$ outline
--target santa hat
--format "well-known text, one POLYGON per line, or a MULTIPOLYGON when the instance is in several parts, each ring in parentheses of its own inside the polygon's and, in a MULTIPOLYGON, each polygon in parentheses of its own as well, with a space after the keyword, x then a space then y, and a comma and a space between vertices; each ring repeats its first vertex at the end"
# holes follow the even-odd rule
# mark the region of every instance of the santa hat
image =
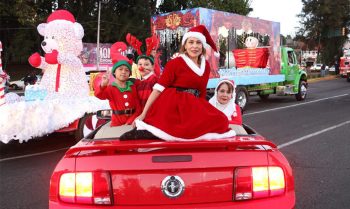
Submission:
POLYGON ((65 10, 57 10, 52 13, 51 13, 47 19, 47 23, 52 22, 50 21, 60 20, 64 20, 69 21, 73 23, 75 23, 75 19, 74 17, 69 11, 65 10))
POLYGON ((219 86, 223 83, 226 83, 232 86, 234 91, 236 87, 236 86, 233 80, 223 79, 221 80, 220 80, 216 87, 215 91, 217 91, 219 86))
POLYGON ((37 28, 40 35, 45 36, 45 29, 48 23, 56 21, 59 22, 67 22, 74 25, 74 32, 77 38, 82 39, 84 35, 84 30, 82 26, 77 22, 76 21, 73 15, 73 14, 66 10, 57 10, 53 12, 52 12, 47 19, 47 23, 43 23, 39 24, 37 28))
POLYGON ((192 27, 189 31, 184 34, 182 41, 182 45, 184 45, 187 39, 191 37, 193 37, 199 39, 206 48, 208 44, 214 51, 214 55, 218 57, 220 55, 214 42, 211 37, 209 32, 205 26, 203 25, 197 25, 199 26, 192 27))

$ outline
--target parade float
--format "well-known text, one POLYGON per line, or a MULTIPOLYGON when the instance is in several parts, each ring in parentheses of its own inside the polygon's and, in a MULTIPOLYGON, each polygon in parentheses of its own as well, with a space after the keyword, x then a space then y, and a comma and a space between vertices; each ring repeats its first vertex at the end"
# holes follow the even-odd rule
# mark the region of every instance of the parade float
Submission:
POLYGON ((164 63, 176 54, 179 50, 182 37, 190 28, 200 24, 205 25, 216 45, 220 50, 220 58, 214 56, 214 52, 208 48, 206 52, 207 59, 211 66, 211 72, 209 81, 207 86, 208 92, 212 93, 221 79, 226 79, 233 80, 237 86, 236 91, 236 100, 243 109, 246 107, 249 95, 259 95, 262 99, 266 99, 270 94, 285 95, 294 95, 297 100, 304 100, 306 96, 307 86, 307 76, 305 71, 300 70, 297 59, 293 49, 281 46, 280 41, 280 24, 276 22, 253 18, 232 13, 202 8, 195 8, 191 9, 178 11, 156 15, 151 17, 151 29, 153 33, 160 37, 160 46, 163 51, 162 63, 164 63))
MULTIPOLYGON (((40 43, 46 55, 42 56, 38 53, 31 55, 28 60, 31 66, 41 69, 43 73, 42 80, 34 85, 30 85, 25 88, 24 96, 19 96, 13 93, 6 94, 0 99, 4 104, 0 106, 0 139, 3 143, 7 143, 12 140, 17 140, 21 142, 49 134, 56 131, 61 132, 75 132, 76 139, 79 140, 93 129, 92 124, 97 124, 91 121, 96 119, 90 115, 101 109, 110 109, 108 101, 98 99, 93 96, 89 96, 89 86, 85 77, 85 72, 81 61, 78 57, 83 49, 82 40, 84 33, 83 27, 77 22, 72 14, 65 10, 55 10, 48 18, 46 23, 39 24, 37 28, 39 33, 45 39, 40 43)), ((2 81, 0 89, 2 89, 3 82, 2 81)))

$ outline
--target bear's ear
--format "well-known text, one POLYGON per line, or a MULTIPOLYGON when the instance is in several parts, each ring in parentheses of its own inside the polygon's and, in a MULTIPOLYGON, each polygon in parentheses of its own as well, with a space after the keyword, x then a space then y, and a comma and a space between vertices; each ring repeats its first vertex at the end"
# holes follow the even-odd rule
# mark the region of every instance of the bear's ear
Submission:
POLYGON ((74 31, 77 38, 82 39, 84 35, 84 30, 81 24, 80 24, 76 22, 74 24, 74 31))
POLYGON ((47 23, 42 23, 38 25, 37 28, 38 31, 40 35, 45 36, 45 30, 47 23))

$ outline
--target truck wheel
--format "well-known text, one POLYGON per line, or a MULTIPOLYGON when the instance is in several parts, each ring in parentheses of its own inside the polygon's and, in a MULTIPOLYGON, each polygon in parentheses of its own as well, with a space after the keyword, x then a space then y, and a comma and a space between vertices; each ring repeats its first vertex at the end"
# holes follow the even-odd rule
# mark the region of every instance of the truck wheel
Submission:
POLYGON ((240 107, 243 110, 245 110, 248 103, 248 92, 245 87, 237 87, 236 90, 236 102, 240 107))
POLYGON ((347 77, 347 81, 350 82, 350 74, 348 74, 347 77))
POLYGON ((9 87, 14 90, 18 90, 20 88, 15 84, 10 84, 9 87))
POLYGON ((298 92, 295 96, 297 101, 300 101, 305 100, 307 93, 307 85, 305 81, 301 80, 299 83, 299 88, 298 92))
POLYGON ((263 101, 264 101, 268 100, 269 94, 259 94, 260 99, 263 101))

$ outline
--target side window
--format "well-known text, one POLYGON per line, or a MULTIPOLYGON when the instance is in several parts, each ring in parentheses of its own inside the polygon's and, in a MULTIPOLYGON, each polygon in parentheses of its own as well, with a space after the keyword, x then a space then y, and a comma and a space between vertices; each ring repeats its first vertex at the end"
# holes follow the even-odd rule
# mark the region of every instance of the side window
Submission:
POLYGON ((293 53, 290 51, 288 53, 288 65, 293 65, 294 63, 293 53))

